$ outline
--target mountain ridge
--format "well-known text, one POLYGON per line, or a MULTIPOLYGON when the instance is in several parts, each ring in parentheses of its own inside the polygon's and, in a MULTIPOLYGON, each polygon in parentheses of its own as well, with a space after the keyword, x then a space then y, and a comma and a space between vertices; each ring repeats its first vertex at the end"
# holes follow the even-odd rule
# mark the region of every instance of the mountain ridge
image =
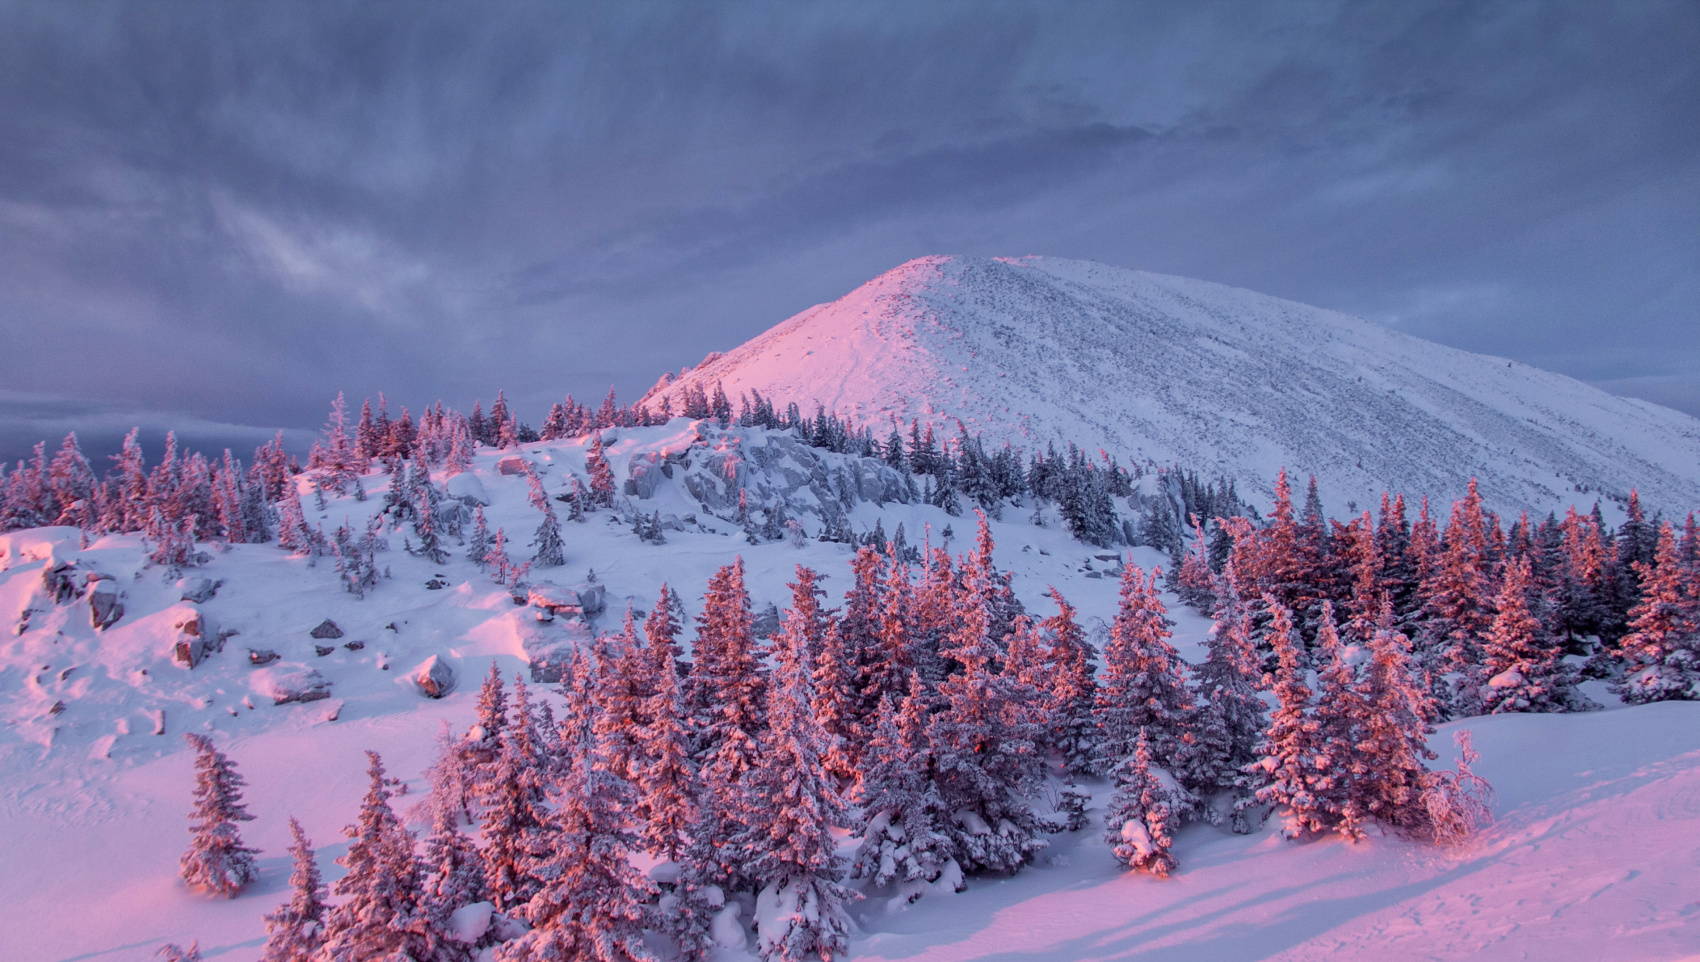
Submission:
POLYGON ((922 421, 953 435, 958 421, 970 432, 1030 449, 1071 442, 1143 463, 1176 464, 1233 478, 1250 490, 1267 490, 1278 468, 1316 476, 1333 505, 1368 506, 1385 490, 1455 499, 1475 476, 1487 501, 1501 511, 1552 510, 1605 497, 1620 502, 1635 488, 1647 503, 1675 514, 1700 506, 1700 420, 1639 400, 1616 397, 1564 376, 1508 360, 1445 347, 1344 314, 1210 282, 1050 257, 998 258, 931 256, 908 261, 831 302, 806 309, 742 345, 659 382, 644 399, 681 409, 685 391, 722 387, 733 399, 751 389, 780 404, 819 405, 867 423, 922 421))

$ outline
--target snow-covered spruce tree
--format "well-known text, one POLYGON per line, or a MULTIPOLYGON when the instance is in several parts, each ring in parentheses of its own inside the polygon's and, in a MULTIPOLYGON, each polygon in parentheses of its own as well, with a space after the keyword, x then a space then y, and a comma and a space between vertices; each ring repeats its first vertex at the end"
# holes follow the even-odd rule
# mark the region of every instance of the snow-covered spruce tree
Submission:
MULTIPOLYGON (((1700 571, 1680 551, 1669 523, 1660 525, 1653 564, 1642 566, 1643 595, 1628 617, 1630 632, 1619 642, 1626 675, 1612 689, 1631 704, 1700 698, 1695 683, 1700 677, 1700 571)), ((1684 548, 1694 550, 1693 515, 1684 548)))
POLYGON ((309 468, 323 469, 320 485, 341 494, 348 494, 367 467, 367 463, 357 452, 347 424, 346 406, 343 394, 339 393, 333 402, 329 420, 325 426, 323 439, 315 443, 309 468))
POLYGON ((1137 566, 1130 564, 1123 567, 1119 606, 1104 652, 1104 669, 1096 684, 1095 714, 1099 728, 1099 771, 1111 770, 1132 753, 1139 731, 1144 728, 1160 765, 1173 766, 1193 704, 1187 688, 1185 665, 1169 641, 1171 623, 1157 590, 1158 570, 1148 576, 1137 566))
POLYGON ((1293 628, 1291 612, 1271 595, 1264 600, 1272 615, 1267 636, 1279 661, 1273 688, 1279 703, 1258 746, 1259 759, 1247 768, 1256 803, 1275 807, 1283 815, 1283 835, 1291 838, 1332 828, 1333 821, 1312 787, 1316 754, 1320 751, 1318 727, 1310 711, 1312 692, 1306 684, 1300 660, 1299 641, 1293 628))
POLYGON ((1429 776, 1424 761, 1437 757, 1427 746, 1427 737, 1434 731, 1427 721, 1433 710, 1425 687, 1413 673, 1408 638, 1393 628, 1394 614, 1389 601, 1369 643, 1370 659, 1359 676, 1357 698, 1351 703, 1363 712, 1357 720, 1356 756, 1360 766, 1353 783, 1353 797, 1358 807, 1370 816, 1399 828, 1413 828, 1423 823, 1424 815, 1421 794, 1429 776))
POLYGON ((1471 742, 1471 734, 1467 729, 1454 732, 1454 740, 1460 751, 1460 757, 1456 769, 1430 772, 1425 776, 1421 801, 1426 830, 1430 838, 1441 844, 1455 844, 1467 840, 1482 826, 1491 823, 1494 794, 1491 784, 1473 772, 1472 767, 1479 757, 1471 742))
POLYGON ((1155 764, 1149 742, 1142 730, 1136 735, 1134 752, 1117 767, 1113 774, 1116 788, 1105 817, 1105 841, 1112 845, 1115 858, 1131 869, 1150 872, 1164 878, 1178 865, 1171 852, 1171 830, 1183 812, 1196 807, 1198 803, 1168 772, 1155 764))
POLYGON ((428 481, 421 487, 416 504, 414 530, 419 540, 415 554, 437 565, 443 564, 449 556, 437 531, 438 501, 434 488, 428 481))
POLYGON ((485 867, 481 852, 460 828, 458 812, 443 806, 434 806, 431 829, 424 842, 421 864, 423 875, 421 882, 424 907, 434 927, 441 931, 449 931, 453 913, 462 907, 486 900, 485 867))
POLYGON ((506 910, 527 901, 537 890, 538 881, 533 874, 540 848, 539 832, 547 816, 543 775, 526 743, 529 737, 525 731, 509 727, 501 735, 499 748, 484 782, 479 785, 479 796, 483 806, 485 889, 498 909, 506 910))
POLYGON ((351 842, 346 854, 336 861, 348 871, 331 889, 344 900, 327 911, 326 936, 322 954, 326 962, 361 962, 378 959, 434 959, 443 940, 432 924, 420 884, 420 869, 414 854, 414 838, 396 816, 390 804, 391 788, 378 754, 368 751, 370 785, 355 823, 344 829, 351 842))
POLYGON ((1058 607, 1058 613, 1044 620, 1039 626, 1049 635, 1049 646, 1044 656, 1048 666, 1048 686, 1045 695, 1051 744, 1061 755, 1065 773, 1071 776, 1086 775, 1096 770, 1098 727, 1094 713, 1096 697, 1096 651, 1075 619, 1076 610, 1053 586, 1049 594, 1058 607))
POLYGON ((586 457, 586 471, 590 478, 589 495, 592 504, 599 507, 609 507, 613 505, 616 491, 614 474, 605 456, 601 432, 599 430, 594 436, 586 457))
POLYGON ((291 817, 293 869, 290 880, 292 891, 290 900, 265 917, 267 939, 261 962, 313 962, 325 941, 325 891, 312 846, 297 820, 291 817))
POLYGON ((1208 543, 1201 525, 1193 518, 1194 536, 1179 570, 1178 576, 1179 594, 1182 602, 1202 612, 1210 611, 1216 601, 1214 590, 1214 575, 1208 561, 1208 543))
POLYGON ((191 845, 180 859, 180 876, 186 884, 195 889, 232 898, 258 878, 258 868, 253 856, 259 850, 243 846, 237 823, 254 819, 246 810, 240 792, 245 783, 228 757, 218 750, 207 736, 189 732, 183 737, 195 750, 196 782, 194 792, 194 806, 190 814, 191 845))
POLYGON ((474 531, 468 539, 466 557, 481 568, 487 565, 492 541, 492 537, 487 525, 482 506, 474 508, 474 531))
MULTIPOLYGON (((1251 629, 1251 613, 1240 601, 1240 588, 1232 559, 1225 566, 1217 582, 1218 616, 1206 639, 1206 660, 1193 673, 1196 710, 1192 727, 1193 747, 1176 773, 1190 791, 1205 799, 1226 792, 1234 797, 1232 825, 1236 832, 1250 831, 1243 814, 1245 795, 1243 769, 1257 759, 1256 751, 1265 726, 1265 706, 1258 693, 1262 675, 1251 629)), ((1200 812, 1210 819, 1213 809, 1201 807, 1200 812)))
POLYGON ((1489 554, 1488 526, 1473 479, 1466 498, 1455 503, 1438 558, 1419 589, 1423 598, 1423 628, 1417 642, 1443 670, 1454 676, 1449 712, 1453 715, 1475 714, 1479 709, 1479 690, 1486 678, 1481 675, 1481 643, 1493 619, 1493 593, 1489 578, 1492 560, 1489 554))
POLYGON ((1035 748, 1042 732, 1020 707, 1036 700, 1037 693, 993 667, 1002 654, 992 634, 993 614, 990 598, 996 598, 984 564, 970 559, 963 563, 964 581, 954 612, 956 625, 944 654, 963 668, 938 686, 943 708, 931 717, 928 736, 936 764, 936 778, 944 809, 952 813, 952 822, 944 826, 960 864, 967 870, 1015 871, 1048 844, 1040 836, 1044 829, 1026 800, 1039 784, 1042 762, 1035 748))
POLYGON ((689 756, 689 734, 683 714, 671 638, 664 624, 668 619, 665 588, 645 627, 651 642, 645 653, 650 656, 650 690, 638 713, 644 722, 635 734, 641 764, 635 774, 636 799, 633 810, 642 846, 656 857, 677 863, 690 845, 690 832, 699 815, 696 799, 699 791, 695 768, 689 756))
POLYGON ((645 763, 639 734, 646 724, 644 709, 656 683, 651 676, 652 662, 640 645, 632 609, 628 604, 620 634, 599 637, 594 650, 598 682, 594 691, 597 707, 595 718, 601 749, 610 772, 621 781, 633 782, 645 763))
POLYGON ((484 557, 485 566, 489 568, 492 579, 506 587, 515 587, 522 575, 522 571, 513 564, 506 550, 507 540, 503 529, 499 526, 484 557))
POLYGON ((929 717, 926 686, 918 674, 911 676, 910 689, 898 706, 887 700, 881 705, 859 788, 858 804, 863 818, 856 832, 862 839, 854 858, 851 875, 879 886, 902 885, 904 901, 913 902, 923 894, 919 883, 933 883, 949 870, 953 888, 961 888, 960 872, 950 855, 950 840, 939 827, 947 816, 933 779, 933 761, 927 734, 929 717))
POLYGON ((767 681, 761 667, 761 655, 752 628, 753 617, 743 579, 742 558, 711 576, 698 626, 690 684, 697 761, 703 784, 718 786, 718 791, 704 792, 700 812, 704 824, 695 832, 702 844, 692 857, 704 867, 706 881, 733 886, 753 880, 744 874, 744 859, 722 843, 747 828, 746 818, 758 816, 737 802, 746 778, 759 762, 761 736, 766 726, 767 681))
MULTIPOLYGON (((523 907, 531 931, 499 947, 495 957, 502 962, 533 962, 539 960, 614 962, 649 962, 655 958, 644 943, 645 904, 655 894, 648 881, 634 870, 628 855, 635 841, 625 828, 631 788, 610 772, 593 723, 572 726, 560 776, 551 793, 554 806, 543 823, 536 875, 544 881, 523 907)), ((594 716, 596 706, 581 693, 577 705, 569 705, 568 715, 594 716)))
POLYGON ((1356 667, 1347 657, 1337 631, 1331 602, 1323 601, 1314 656, 1320 668, 1318 675, 1318 698, 1312 711, 1317 749, 1312 756, 1310 782, 1317 807, 1326 814, 1329 825, 1354 842, 1362 838, 1368 814, 1362 802, 1358 783, 1375 779, 1379 774, 1358 749, 1363 723, 1372 706, 1361 704, 1356 667))
POLYGON ((565 563, 564 549, 559 522, 539 476, 528 467, 526 472, 529 489, 528 502, 544 516, 538 527, 532 543, 538 548, 531 563, 535 567, 559 567, 565 563))
POLYGON ((863 762, 861 717, 861 701, 853 659, 845 642, 842 620, 828 622, 812 678, 815 697, 814 709, 817 721, 826 734, 827 743, 822 765, 837 785, 853 785, 857 779, 863 762))
POLYGON ((656 672, 664 665, 678 677, 683 677, 687 671, 677 639, 687 618, 681 597, 664 581, 658 592, 658 600, 645 619, 644 632, 648 642, 648 649, 656 664, 656 672))
POLYGON ((1584 705, 1574 687, 1577 679, 1563 660, 1564 649, 1530 609, 1530 573, 1526 560, 1510 558, 1503 566, 1503 577, 1495 602, 1496 614, 1482 642, 1482 675, 1487 681, 1479 696, 1485 712, 1492 714, 1508 712, 1552 712, 1576 710, 1584 705))
MULTIPOLYGON (((809 612, 789 609, 775 648, 775 664, 768 704, 768 726, 762 734, 757 766, 747 775, 739 803, 748 809, 741 831, 729 841, 745 861, 744 874, 760 886, 756 908, 760 953, 770 962, 796 962, 815 957, 828 962, 847 948, 850 923, 843 907, 851 894, 843 887, 844 867, 836 854, 832 826, 843 818, 843 805, 820 765, 825 735, 813 716, 809 655, 810 634, 818 628, 809 612)), ((814 598, 814 581, 800 570, 795 590, 805 603, 814 598)))
POLYGON ((765 723, 766 680, 761 665, 761 653, 754 635, 749 596, 744 586, 744 566, 741 557, 717 570, 710 580, 699 617, 690 682, 699 716, 693 720, 702 746, 698 754, 707 776, 731 785, 740 782, 744 774, 755 767, 760 735, 765 723))

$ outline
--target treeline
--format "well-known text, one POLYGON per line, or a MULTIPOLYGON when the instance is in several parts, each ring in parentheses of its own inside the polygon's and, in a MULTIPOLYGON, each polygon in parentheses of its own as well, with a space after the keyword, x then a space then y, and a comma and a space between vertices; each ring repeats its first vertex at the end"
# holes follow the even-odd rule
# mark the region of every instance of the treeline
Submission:
MULTIPOLYGON (((974 550, 954 559, 935 548, 918 569, 871 547, 857 552, 841 607, 828 608, 818 573, 799 565, 790 605, 770 636, 758 636, 739 560, 710 579, 687 660, 680 598, 664 584, 640 629, 634 616, 567 662, 559 717, 518 681, 510 691, 493 667, 479 695, 476 724, 459 738, 445 732, 422 813, 431 825, 421 841, 392 810, 393 787, 374 755, 368 793, 328 907, 310 847, 297 831, 295 895, 268 918, 267 960, 397 957, 459 961, 494 943, 497 959, 573 958, 648 959, 644 930, 667 934, 686 958, 701 958, 752 901, 758 948, 767 960, 840 957, 848 944, 850 884, 911 901, 933 887, 961 888, 966 874, 1019 872, 1047 846, 1045 835, 1087 826, 1083 776, 1109 774, 1117 785, 1103 827, 1117 860, 1163 876, 1176 866, 1171 834, 1186 821, 1232 822, 1239 831, 1275 811, 1290 835, 1337 832, 1356 838, 1375 820, 1417 837, 1447 840, 1467 834, 1484 816, 1485 786, 1468 771, 1428 771, 1431 710, 1404 638, 1394 628, 1322 625, 1316 651, 1323 669, 1312 690, 1291 612, 1267 597, 1276 671, 1262 672, 1248 623, 1227 621, 1210 634, 1206 662, 1190 670, 1174 650, 1155 572, 1123 568, 1120 601, 1101 659, 1062 594, 1051 591, 1056 613, 1039 619, 1027 612, 994 562, 984 518, 974 550), (1370 659, 1349 659, 1342 639, 1367 629, 1370 659), (860 843, 850 860, 837 856, 834 827, 849 828, 860 843), (637 851, 661 863, 645 876, 631 867, 637 851), (1272 688, 1279 706, 1269 713, 1259 692, 1272 688)), ((203 789, 183 877, 233 895, 252 874, 234 824, 245 816, 237 792, 203 789)), ((203 785, 229 764, 201 745, 203 785)))
POLYGON ((1403 496, 1383 498, 1378 518, 1366 512, 1347 523, 1325 520, 1313 478, 1304 510, 1296 513, 1284 470, 1276 482, 1274 507, 1263 525, 1242 516, 1214 520, 1227 545, 1197 529, 1174 582, 1183 600, 1227 623, 1246 625, 1271 665, 1276 657, 1268 638, 1276 607, 1291 611, 1306 652, 1313 654, 1334 611, 1347 623, 1396 629, 1411 639, 1428 691, 1444 718, 1503 711, 1574 711, 1594 707, 1575 688, 1584 677, 1612 678, 1614 691, 1630 702, 1697 698, 1694 682, 1700 675, 1700 537, 1692 512, 1679 533, 1669 522, 1646 517, 1634 492, 1627 501, 1627 518, 1615 529, 1604 522, 1597 504, 1590 515, 1570 511, 1534 523, 1525 513, 1508 527, 1482 504, 1473 481, 1443 527, 1432 518, 1425 498, 1412 522, 1403 496))
MULTIPOLYGON (((97 474, 72 432, 50 458, 41 442, 30 459, 0 470, 0 531, 58 524, 77 526, 89 534, 143 532, 156 547, 162 564, 192 564, 197 542, 259 543, 277 538, 297 548, 278 526, 292 527, 294 519, 280 503, 293 494, 289 478, 313 471, 314 492, 365 497, 362 478, 378 462, 394 477, 396 464, 410 463, 452 474, 467 468, 479 447, 510 448, 526 442, 599 436, 606 429, 664 424, 672 411, 619 405, 612 390, 599 409, 590 409, 569 398, 553 407, 540 434, 518 420, 501 392, 487 415, 478 401, 469 416, 435 403, 416 420, 408 409, 392 418, 381 395, 376 410, 368 399, 352 418, 340 394, 333 403, 330 418, 303 466, 284 452, 282 435, 258 449, 247 467, 227 449, 220 461, 178 450, 174 435, 168 434, 162 462, 148 469, 133 429, 105 476, 97 474)), ((758 394, 741 398, 741 412, 734 418, 729 402, 686 411, 732 425, 789 431, 811 447, 880 460, 904 475, 906 503, 928 503, 960 516, 966 503, 999 518, 1006 504, 1025 499, 1056 504, 1068 529, 1077 539, 1099 546, 1146 542, 1170 549, 1179 543, 1180 527, 1169 508, 1164 521, 1137 531, 1118 516, 1112 498, 1133 496, 1143 468, 1122 466, 1106 455, 1095 461, 1071 443, 1066 453, 1050 447, 1027 458, 1007 444, 989 453, 981 439, 961 428, 954 439, 939 440, 931 427, 911 422, 906 439, 895 427, 883 442, 869 429, 819 410, 810 418, 790 404, 782 414, 758 394)), ((595 490, 586 494, 611 507, 614 492, 595 490)), ((853 541, 848 531, 824 530, 827 540, 853 541)), ((1212 514, 1234 512, 1213 504, 1212 514)))

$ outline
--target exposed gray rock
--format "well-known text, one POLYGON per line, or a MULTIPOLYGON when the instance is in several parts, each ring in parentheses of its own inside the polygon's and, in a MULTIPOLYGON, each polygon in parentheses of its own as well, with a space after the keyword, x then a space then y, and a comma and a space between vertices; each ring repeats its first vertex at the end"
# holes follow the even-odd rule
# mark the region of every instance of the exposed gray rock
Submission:
POLYGON ((438 655, 431 655, 410 674, 410 678, 423 695, 435 699, 440 698, 452 691, 457 681, 457 675, 452 665, 438 655))
POLYGON ((277 652, 267 649, 249 649, 249 659, 251 664, 255 666, 262 666, 277 661, 280 657, 277 652))
POLYGON ((256 691, 273 700, 274 705, 311 702, 328 698, 331 684, 319 671, 299 665, 280 665, 273 668, 263 669, 252 676, 252 683, 256 691))
POLYGON ((223 582, 215 582, 211 579, 199 576, 182 578, 177 582, 177 586, 181 593, 181 600, 199 604, 211 599, 223 582))
POLYGON ((109 578, 101 578, 90 582, 88 599, 90 606, 91 625, 97 630, 103 630, 115 623, 123 616, 125 610, 121 598, 121 591, 116 581, 109 578))
POLYGON ((321 640, 337 639, 343 637, 344 631, 333 621, 327 618, 310 631, 310 637, 321 640))

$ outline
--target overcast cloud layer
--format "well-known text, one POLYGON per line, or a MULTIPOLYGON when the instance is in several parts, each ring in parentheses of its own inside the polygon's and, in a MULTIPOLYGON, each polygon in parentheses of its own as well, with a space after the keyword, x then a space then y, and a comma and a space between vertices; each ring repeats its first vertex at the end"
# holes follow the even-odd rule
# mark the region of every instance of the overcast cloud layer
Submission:
POLYGON ((696 362, 912 257, 929 253, 1050 254, 1204 278, 1356 313, 1459 348, 1501 354, 1700 415, 1700 7, 1693 3, 1399 3, 1380 4, 544 4, 9 3, 0 10, 0 453, 15 457, 28 433, 77 426, 111 436, 116 422, 181 423, 250 448, 257 429, 317 427, 335 391, 464 407, 504 387, 532 422, 560 395, 640 394, 661 371, 696 362))

